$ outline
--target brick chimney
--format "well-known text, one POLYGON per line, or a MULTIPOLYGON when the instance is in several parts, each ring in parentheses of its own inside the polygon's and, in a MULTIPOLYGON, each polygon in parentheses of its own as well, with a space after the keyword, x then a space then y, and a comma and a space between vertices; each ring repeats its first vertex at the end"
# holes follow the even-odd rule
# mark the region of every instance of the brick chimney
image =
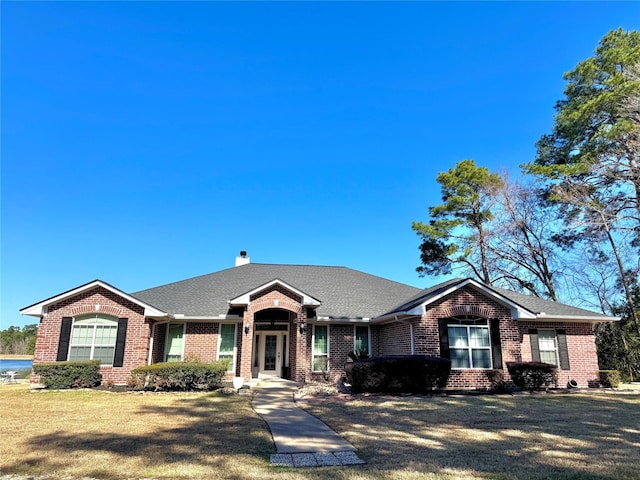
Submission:
POLYGON ((250 263, 250 259, 247 255, 247 251, 240 251, 240 256, 236 257, 235 264, 236 267, 248 264, 250 263))

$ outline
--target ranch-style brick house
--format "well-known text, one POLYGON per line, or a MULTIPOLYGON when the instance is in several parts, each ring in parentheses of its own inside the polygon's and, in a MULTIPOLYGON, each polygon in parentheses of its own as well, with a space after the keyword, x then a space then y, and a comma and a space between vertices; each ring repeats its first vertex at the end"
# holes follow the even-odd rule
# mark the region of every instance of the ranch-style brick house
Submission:
POLYGON ((453 279, 424 290, 344 267, 252 263, 243 251, 232 268, 129 294, 98 279, 21 309, 21 313, 40 318, 33 363, 100 358, 103 380, 125 385, 133 368, 153 363, 194 359, 206 362, 221 359, 230 359, 228 377, 281 377, 299 382, 342 377, 350 351, 365 352, 371 356, 423 354, 451 358, 453 368, 447 388, 488 388, 487 370, 501 369, 507 379, 506 362, 534 360, 557 364, 560 385, 574 379, 580 387, 596 383, 598 367, 594 331, 596 323, 618 320, 598 313, 486 285, 473 279, 453 279))

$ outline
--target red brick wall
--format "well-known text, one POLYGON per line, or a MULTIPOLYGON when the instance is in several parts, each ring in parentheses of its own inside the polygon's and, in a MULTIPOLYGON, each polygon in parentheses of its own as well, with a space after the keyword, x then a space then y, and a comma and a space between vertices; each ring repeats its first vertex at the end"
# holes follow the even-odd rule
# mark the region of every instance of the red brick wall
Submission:
MULTIPOLYGON (((41 319, 38 330, 33 364, 56 361, 61 325, 63 317, 73 317, 93 313, 102 313, 117 318, 128 318, 127 332, 123 366, 119 367, 104 366, 100 368, 103 380, 117 384, 125 384, 130 376, 131 370, 139 366, 146 365, 148 360, 151 321, 145 319, 143 308, 101 287, 97 286, 89 290, 49 306, 47 315, 41 319)), ((38 382, 38 377, 34 375, 30 381, 38 382)))
POLYGON ((379 346, 377 351, 379 356, 392 355, 411 355, 411 344, 410 325, 405 322, 395 322, 390 324, 384 325, 379 327, 379 346))
POLYGON ((199 322, 197 323, 187 323, 186 328, 184 349, 185 355, 206 363, 216 361, 219 342, 219 323, 211 323, 199 322))
POLYGON ((587 387, 593 382, 597 383, 598 377, 598 366, 597 355, 593 325, 589 323, 567 322, 536 322, 522 321, 520 325, 520 333, 522 337, 522 361, 532 361, 530 338, 528 331, 532 328, 543 330, 556 329, 564 329, 566 332, 567 348, 569 356, 569 370, 558 369, 558 382, 560 387, 565 387, 569 380, 575 380, 580 387, 587 387))
POLYGON ((344 375, 344 366, 348 359, 348 355, 354 348, 354 325, 329 325, 329 371, 332 379, 336 380, 344 375))
MULTIPOLYGON (((438 319, 464 315, 472 315, 488 319, 496 317, 499 321, 503 367, 507 361, 520 360, 520 346, 521 340, 518 325, 511 317, 511 310, 471 287, 467 286, 429 305, 427 311, 414 331, 416 354, 440 355, 440 345, 438 323, 438 319)), ((485 370, 465 369, 454 369, 451 374, 447 388, 480 388, 489 386, 485 370)))

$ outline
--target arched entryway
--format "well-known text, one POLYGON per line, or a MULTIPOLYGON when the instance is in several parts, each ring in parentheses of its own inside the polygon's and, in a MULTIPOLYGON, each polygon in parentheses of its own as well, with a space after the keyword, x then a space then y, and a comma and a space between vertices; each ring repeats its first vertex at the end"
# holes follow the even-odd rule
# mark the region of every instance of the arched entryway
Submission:
POLYGON ((291 333, 296 317, 294 313, 284 309, 272 308, 256 312, 254 319, 252 378, 265 378, 270 377, 289 378, 291 333))

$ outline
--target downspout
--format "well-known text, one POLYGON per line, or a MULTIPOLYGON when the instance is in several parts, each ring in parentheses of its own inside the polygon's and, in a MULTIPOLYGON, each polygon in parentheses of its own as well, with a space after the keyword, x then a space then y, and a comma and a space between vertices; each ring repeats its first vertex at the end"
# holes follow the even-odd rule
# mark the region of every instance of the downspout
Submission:
POLYGON ((413 323, 409 322, 410 330, 410 341, 411 355, 415 355, 415 349, 414 336, 414 332, 413 323))

